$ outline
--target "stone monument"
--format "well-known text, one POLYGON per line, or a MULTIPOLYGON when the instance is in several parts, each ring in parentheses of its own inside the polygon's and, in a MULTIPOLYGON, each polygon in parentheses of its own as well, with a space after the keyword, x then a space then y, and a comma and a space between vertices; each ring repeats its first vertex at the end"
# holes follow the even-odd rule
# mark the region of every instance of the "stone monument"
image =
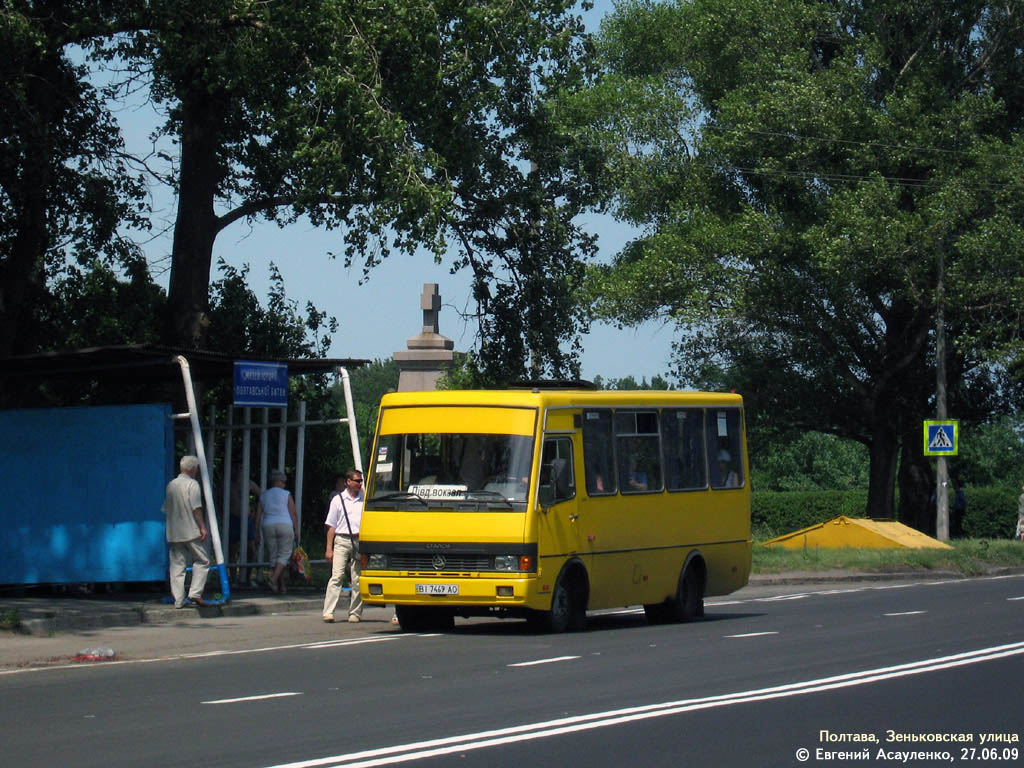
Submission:
POLYGON ((437 381, 443 376, 451 365, 454 357, 454 342, 439 333, 439 323, 438 318, 441 305, 441 300, 437 283, 425 283, 421 298, 421 308, 423 312, 423 323, 421 333, 407 340, 407 349, 396 351, 393 357, 399 367, 400 373, 398 392, 435 390, 437 381))

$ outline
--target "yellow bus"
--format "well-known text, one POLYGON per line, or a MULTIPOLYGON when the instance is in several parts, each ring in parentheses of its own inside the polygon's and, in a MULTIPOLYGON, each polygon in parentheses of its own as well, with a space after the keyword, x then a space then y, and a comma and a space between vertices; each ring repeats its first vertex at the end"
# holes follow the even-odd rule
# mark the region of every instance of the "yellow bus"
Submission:
POLYGON ((737 394, 664 391, 598 391, 578 382, 504 390, 389 393, 381 401, 367 484, 360 536, 362 600, 369 605, 394 604, 400 625, 406 632, 448 628, 457 616, 525 617, 539 629, 554 632, 583 629, 587 611, 642 604, 650 622, 682 621, 703 615, 703 597, 729 593, 747 584, 751 562, 750 497, 742 398, 737 394))

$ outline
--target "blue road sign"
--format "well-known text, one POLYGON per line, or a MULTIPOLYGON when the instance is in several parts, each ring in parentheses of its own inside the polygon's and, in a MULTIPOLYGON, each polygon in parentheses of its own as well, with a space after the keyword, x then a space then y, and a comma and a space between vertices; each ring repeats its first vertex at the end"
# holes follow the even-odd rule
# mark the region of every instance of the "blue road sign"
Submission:
POLYGON ((236 361, 234 365, 234 405, 238 407, 286 407, 288 396, 288 380, 287 365, 281 363, 236 361))
POLYGON ((958 420, 932 420, 924 422, 924 455, 929 456, 958 455, 958 420))

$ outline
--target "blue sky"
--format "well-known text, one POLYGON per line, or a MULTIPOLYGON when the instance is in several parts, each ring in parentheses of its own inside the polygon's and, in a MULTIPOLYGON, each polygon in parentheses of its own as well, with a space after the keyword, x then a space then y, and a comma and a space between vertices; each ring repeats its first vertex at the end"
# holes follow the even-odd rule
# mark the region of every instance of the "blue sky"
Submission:
MULTIPOLYGON (((261 300, 266 297, 270 262, 276 264, 282 275, 287 296, 303 309, 308 301, 337 318, 340 326, 328 354, 333 357, 388 359, 395 351, 405 349, 407 339, 420 333, 422 321, 419 299, 424 283, 438 283, 443 304, 439 319, 441 333, 454 340, 456 350, 467 351, 474 345, 475 324, 462 321, 459 313, 473 311, 468 272, 450 274, 451 258, 436 265, 429 254, 393 255, 373 269, 361 285, 362 266, 345 267, 342 259, 331 259, 327 253, 342 250, 338 234, 317 229, 304 220, 283 229, 269 222, 236 222, 218 236, 214 250, 214 265, 221 258, 236 268, 250 265, 249 283, 261 300)), ((582 371, 583 378, 650 377, 667 372, 673 334, 671 327, 650 323, 637 328, 621 330, 598 323, 583 340, 582 371)), ((158 281, 166 287, 171 241, 170 224, 174 217, 173 200, 167 190, 154 190, 154 234, 162 220, 168 228, 143 245, 158 281)), ((590 216, 583 219, 585 228, 597 234, 602 258, 610 257, 633 235, 629 228, 606 217, 590 216)), ((141 105, 118 112, 129 150, 143 148, 156 120, 150 108, 141 105)), ((585 18, 595 31, 601 17, 612 7, 611 0, 599 0, 585 18)))

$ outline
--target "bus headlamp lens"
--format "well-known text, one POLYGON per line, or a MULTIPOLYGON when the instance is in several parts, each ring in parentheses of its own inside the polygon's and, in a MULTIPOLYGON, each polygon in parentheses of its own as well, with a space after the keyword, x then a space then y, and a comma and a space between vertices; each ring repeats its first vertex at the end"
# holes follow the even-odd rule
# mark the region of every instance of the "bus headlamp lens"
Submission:
POLYGON ((519 557, 515 555, 497 555, 494 560, 494 567, 496 571, 500 571, 513 572, 518 570, 519 566, 519 557))
POLYGON ((367 559, 366 568, 370 570, 379 570, 387 568, 387 556, 384 554, 370 554, 367 559))

